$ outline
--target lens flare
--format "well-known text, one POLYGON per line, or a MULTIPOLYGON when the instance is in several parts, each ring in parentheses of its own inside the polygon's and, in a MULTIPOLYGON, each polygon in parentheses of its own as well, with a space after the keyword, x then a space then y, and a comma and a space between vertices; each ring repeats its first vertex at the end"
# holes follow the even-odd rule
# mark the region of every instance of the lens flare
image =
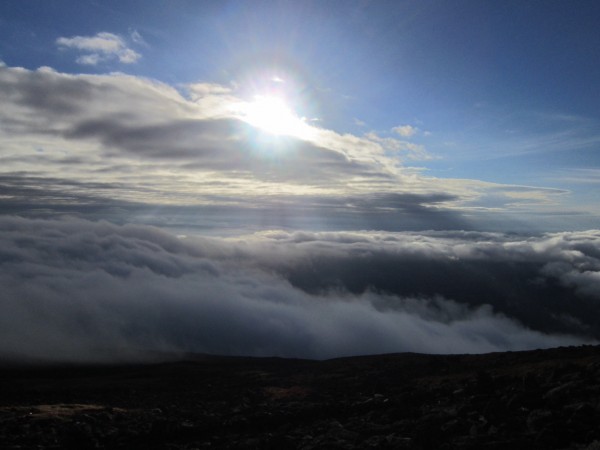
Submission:
POLYGON ((311 134, 311 127, 290 108, 282 97, 256 95, 254 100, 246 104, 243 109, 244 120, 253 126, 265 132, 275 136, 291 136, 303 139, 308 139, 311 134))

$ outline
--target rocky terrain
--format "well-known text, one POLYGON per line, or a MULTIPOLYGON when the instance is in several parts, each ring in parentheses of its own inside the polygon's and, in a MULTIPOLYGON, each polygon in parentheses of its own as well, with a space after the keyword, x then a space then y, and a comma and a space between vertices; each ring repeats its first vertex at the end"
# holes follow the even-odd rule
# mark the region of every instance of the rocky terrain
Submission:
POLYGON ((439 355, 399 354, 345 358, 325 361, 201 356, 189 356, 182 361, 157 364, 110 366, 3 367, 0 371, 0 449, 86 449, 105 448, 128 449, 394 449, 510 449, 551 448, 600 449, 600 347, 584 347, 477 355, 439 355))

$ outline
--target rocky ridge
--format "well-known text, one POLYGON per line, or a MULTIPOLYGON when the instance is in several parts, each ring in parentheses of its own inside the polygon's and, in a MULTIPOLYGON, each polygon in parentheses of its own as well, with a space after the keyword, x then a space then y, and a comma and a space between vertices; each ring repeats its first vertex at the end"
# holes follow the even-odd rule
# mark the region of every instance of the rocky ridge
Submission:
POLYGON ((372 449, 445 449, 564 448, 600 450, 600 347, 579 347, 479 355, 441 355, 397 354, 345 358, 323 361, 203 356, 189 355, 184 361, 141 365, 100 366, 6 367, 0 370, 0 447, 4 449, 153 449, 372 449))

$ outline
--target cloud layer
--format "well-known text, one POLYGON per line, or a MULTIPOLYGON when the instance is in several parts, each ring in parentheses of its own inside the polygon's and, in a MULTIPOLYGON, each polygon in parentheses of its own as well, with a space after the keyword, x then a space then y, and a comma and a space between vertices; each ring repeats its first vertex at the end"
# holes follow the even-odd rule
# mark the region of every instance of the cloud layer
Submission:
POLYGON ((590 342, 600 337, 600 328, 594 319, 599 314, 600 232, 574 233, 526 237, 476 233, 432 233, 420 236, 408 233, 306 233, 269 232, 236 239, 178 238, 152 227, 91 222, 70 218, 51 221, 4 217, 0 221, 0 355, 61 360, 97 360, 130 358, 148 351, 188 351, 227 354, 323 358, 359 354, 408 351, 446 353, 525 349, 590 342))
MULTIPOLYGON (((248 104, 233 88, 212 84, 194 84, 176 89, 160 82, 122 74, 100 75, 67 75, 46 67, 33 71, 20 68, 0 67, 1 137, 4 144, 0 156, 3 172, 12 176, 17 173, 75 182, 111 183, 118 188, 112 194, 122 200, 132 200, 130 193, 152 180, 153 198, 137 196, 136 201, 166 204, 210 203, 209 196, 221 195, 244 204, 254 203, 257 207, 268 195, 271 200, 284 196, 300 199, 307 195, 329 198, 364 198, 363 205, 373 196, 392 198, 419 196, 423 209, 474 213, 484 210, 508 210, 519 212, 523 207, 540 208, 554 205, 566 192, 561 190, 500 185, 473 180, 455 180, 426 177, 417 169, 402 166, 404 160, 430 158, 423 146, 371 133, 361 136, 342 134, 306 123, 307 136, 274 136, 251 125, 252 119, 244 115, 248 104)), ((113 55, 122 50, 122 44, 106 33, 90 38, 79 37, 60 40, 63 44, 113 55)), ((395 206, 391 204, 378 211, 394 212, 395 206)))
MULTIPOLYGON (((4 186, 8 194, 0 195, 0 208, 27 215, 26 204, 32 200, 12 196, 14 189, 27 185, 35 190, 34 178, 43 196, 54 193, 59 202, 46 201, 47 210, 64 209, 68 198, 94 197, 103 205, 116 201, 156 208, 196 208, 197 215, 210 208, 221 208, 238 216, 232 221, 263 225, 255 217, 266 218, 267 227, 286 227, 291 224, 279 220, 280 211, 305 218, 314 225, 320 221, 323 229, 377 229, 396 230, 415 229, 472 228, 467 222, 485 219, 485 214, 500 212, 522 217, 524 212, 552 210, 568 192, 562 190, 501 185, 473 180, 429 178, 418 169, 403 166, 404 160, 429 158, 421 145, 371 133, 360 136, 341 134, 305 123, 307 136, 274 136, 252 125, 252 120, 244 115, 248 104, 232 87, 202 83, 175 88, 160 82, 122 74, 100 75, 72 75, 59 73, 47 67, 34 71, 0 65, 0 137, 3 143, 0 160, 4 180, 17 180, 4 186)), ((93 38, 74 38, 60 42, 84 49, 102 48, 111 55, 122 45, 103 33, 93 38)))

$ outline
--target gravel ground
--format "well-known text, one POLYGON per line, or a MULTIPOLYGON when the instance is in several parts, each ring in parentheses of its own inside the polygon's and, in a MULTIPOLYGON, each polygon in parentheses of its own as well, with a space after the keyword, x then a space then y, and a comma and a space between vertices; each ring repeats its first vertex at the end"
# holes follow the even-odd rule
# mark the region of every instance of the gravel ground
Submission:
POLYGON ((448 449, 565 448, 600 450, 600 347, 584 347, 477 355, 435 355, 401 354, 345 358, 327 361, 191 356, 180 362, 123 366, 4 367, 0 372, 0 449, 216 449, 448 449))

